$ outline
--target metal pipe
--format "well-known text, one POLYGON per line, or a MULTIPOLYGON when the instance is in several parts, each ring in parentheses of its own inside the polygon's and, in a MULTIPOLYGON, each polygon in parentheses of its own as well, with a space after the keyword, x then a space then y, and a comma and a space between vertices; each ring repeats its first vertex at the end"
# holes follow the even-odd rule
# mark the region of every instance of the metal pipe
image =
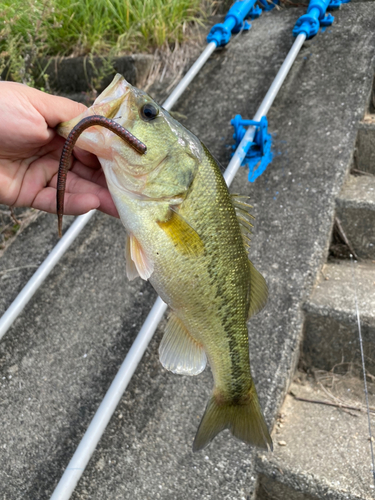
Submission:
POLYGON ((171 109, 178 99, 186 89, 196 75, 217 47, 226 45, 229 41, 233 30, 236 33, 242 29, 244 20, 250 13, 254 6, 256 0, 242 0, 234 3, 228 12, 225 18, 224 23, 220 23, 213 26, 207 38, 208 44, 202 53, 176 87, 162 106, 167 110, 171 109))
MULTIPOLYGON (((258 121, 267 114, 283 83, 304 42, 306 38, 306 34, 299 34, 294 43, 276 76, 267 93, 254 116, 253 120, 258 121)), ((250 145, 254 138, 255 132, 255 127, 250 126, 247 130, 241 142, 235 152, 224 174, 224 177, 228 185, 230 185, 238 169, 242 163, 246 155, 250 145)))
POLYGON ((166 110, 170 110, 174 105, 178 99, 186 89, 191 82, 214 51, 217 46, 215 42, 210 42, 206 47, 202 53, 185 75, 166 100, 163 105, 166 110))
MULTIPOLYGON (((224 45, 229 41, 231 32, 237 25, 241 26, 246 16, 248 15, 256 0, 240 0, 235 3, 228 12, 223 25, 215 25, 211 31, 219 26, 222 27, 226 26, 227 36, 225 41, 219 41, 220 37, 215 41, 209 43, 202 53, 163 104, 163 106, 166 110, 170 110, 178 99, 182 94, 219 44, 224 45)), ((48 258, 48 263, 42 263, 43 270, 39 269, 16 298, 9 308, 0 319, 0 340, 27 304, 40 285, 48 275, 71 244, 80 231, 77 232, 72 240, 66 233, 62 238, 59 243, 48 258), (56 249, 60 246, 65 249, 61 253, 56 249)), ((89 213, 78 217, 74 223, 75 227, 83 228, 91 217, 95 211, 89 216, 89 213)))
POLYGON ((61 240, 57 244, 18 295, 0 319, 0 339, 1 339, 38 289, 57 263, 67 250, 94 214, 95 210, 93 210, 77 218, 76 218, 61 240))
POLYGON ((129 382, 139 363, 162 317, 168 306, 159 297, 155 303, 127 355, 88 428, 51 497, 51 500, 65 500, 69 499, 74 489, 94 451, 129 382))
MULTIPOLYGON (((70 229, 63 236, 59 242, 36 272, 22 290, 7 310, 0 319, 0 341, 15 320, 25 307, 31 298, 71 244, 95 212, 95 210, 81 216, 77 217, 70 229), (74 233, 70 232, 74 227, 74 233)), ((163 106, 166 110, 170 110, 210 56, 217 46, 215 42, 210 42, 200 56, 177 86, 163 104, 163 106)))
MULTIPOLYGON (((62 477, 50 500, 68 500, 93 453, 115 409, 150 341, 167 307, 167 306, 159 297, 150 312, 132 347, 129 351, 118 373, 108 391, 62 477)), ((272 104, 296 57, 305 39, 305 35, 299 35, 287 56, 276 77, 255 115, 254 120, 259 121, 262 116, 266 114, 272 104)), ((223 176, 229 187, 245 155, 241 158, 246 135, 254 134, 254 127, 250 127, 237 149, 223 176)))

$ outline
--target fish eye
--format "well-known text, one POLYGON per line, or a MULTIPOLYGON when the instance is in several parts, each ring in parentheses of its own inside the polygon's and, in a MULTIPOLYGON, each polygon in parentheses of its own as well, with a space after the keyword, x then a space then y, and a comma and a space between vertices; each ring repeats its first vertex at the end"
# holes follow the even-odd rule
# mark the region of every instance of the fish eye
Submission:
POLYGON ((151 103, 147 103, 142 106, 142 107, 140 111, 140 115, 143 120, 146 121, 150 121, 154 120, 157 116, 159 112, 159 109, 152 104, 151 103))

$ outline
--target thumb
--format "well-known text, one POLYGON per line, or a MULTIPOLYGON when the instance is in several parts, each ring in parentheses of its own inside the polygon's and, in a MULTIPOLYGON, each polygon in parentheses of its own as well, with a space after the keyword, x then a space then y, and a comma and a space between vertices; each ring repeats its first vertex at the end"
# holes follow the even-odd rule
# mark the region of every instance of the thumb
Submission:
POLYGON ((15 83, 13 84, 22 87, 22 92, 29 101, 32 106, 42 115, 50 128, 53 128, 61 122, 70 120, 83 112, 88 108, 82 104, 66 98, 52 95, 24 85, 15 83))

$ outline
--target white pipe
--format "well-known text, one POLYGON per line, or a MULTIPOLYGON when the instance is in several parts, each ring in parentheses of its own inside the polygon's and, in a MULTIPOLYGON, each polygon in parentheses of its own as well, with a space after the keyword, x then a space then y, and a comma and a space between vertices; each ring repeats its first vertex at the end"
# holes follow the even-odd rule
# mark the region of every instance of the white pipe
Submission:
MULTIPOLYGON (((90 219, 95 211, 93 211, 78 217, 56 246, 0 319, 0 340, 4 335, 35 293, 39 287, 90 219)), ((259 121, 263 115, 266 115, 275 98, 299 51, 306 37, 303 33, 297 37, 297 38, 282 66, 253 119, 255 121, 259 121)), ((207 45, 205 49, 164 103, 163 106, 166 110, 170 110, 181 95, 216 48, 216 43, 212 42, 207 45)), ((255 127, 249 127, 226 170, 224 177, 228 185, 231 183, 238 169, 246 155, 249 143, 253 140, 255 133, 255 127)))
POLYGON ((74 490, 90 459, 114 412, 119 401, 138 365, 161 319, 167 308, 167 306, 159 296, 143 324, 143 325, 110 387, 100 405, 97 411, 58 484, 50 500, 68 500, 74 490))
MULTIPOLYGON (((129 351, 122 365, 78 447, 59 482, 50 500, 68 500, 93 453, 115 409, 150 341, 167 307, 167 306, 159 297, 150 312, 133 345, 129 351)), ((254 117, 254 121, 259 121, 262 116, 266 115, 290 69, 306 37, 302 34, 298 36, 287 56, 276 77, 254 117)), ((236 151, 224 174, 224 177, 229 187, 246 154, 245 140, 252 141, 255 131, 254 127, 250 126, 236 151)), ((170 109, 180 94, 176 92, 177 97, 169 103, 167 99, 163 106, 166 109, 170 109)))
POLYGON ((202 53, 185 75, 166 100, 163 105, 166 110, 170 110, 191 82, 214 51, 217 46, 215 42, 210 42, 206 47, 202 53))
MULTIPOLYGON (((77 218, 67 233, 65 233, 59 242, 19 294, 8 309, 0 319, 0 341, 15 320, 25 307, 31 298, 48 275, 52 270, 94 213, 94 210, 77 218)), ((210 56, 217 46, 215 42, 211 42, 206 47, 202 53, 186 74, 163 104, 163 106, 166 110, 170 110, 210 56)))
POLYGON ((139 333, 97 411, 78 447, 59 482, 50 500, 64 500, 69 499, 96 447, 129 382, 139 363, 167 307, 167 306, 159 297, 150 312, 139 333))
MULTIPOLYGON (((253 118, 254 121, 260 121, 261 118, 267 114, 287 75, 301 48, 306 38, 306 34, 299 34, 278 72, 272 84, 253 118)), ((246 155, 249 148, 249 144, 253 141, 255 133, 255 127, 250 126, 247 130, 241 142, 237 148, 224 174, 224 177, 228 185, 230 185, 238 169, 242 163, 246 155)))
POLYGON ((75 219, 73 223, 51 252, 21 291, 0 319, 0 340, 21 312, 60 259, 76 238, 94 214, 95 210, 93 210, 75 219))
MULTIPOLYGON (((150 312, 132 347, 126 357, 117 376, 112 383, 108 391, 71 460, 50 500, 68 500, 93 453, 115 409, 150 341, 157 327, 159 322, 168 307, 159 297, 150 312)), ((277 75, 274 81, 255 115, 254 120, 259 121, 261 117, 267 113, 281 86, 305 39, 305 35, 299 35, 277 75)), ((240 151, 243 146, 244 139, 236 150, 234 158, 229 164, 224 174, 224 177, 229 187, 242 161, 236 159, 241 157, 240 151)), ((247 135, 254 134, 254 130, 249 134, 247 130, 247 135)))

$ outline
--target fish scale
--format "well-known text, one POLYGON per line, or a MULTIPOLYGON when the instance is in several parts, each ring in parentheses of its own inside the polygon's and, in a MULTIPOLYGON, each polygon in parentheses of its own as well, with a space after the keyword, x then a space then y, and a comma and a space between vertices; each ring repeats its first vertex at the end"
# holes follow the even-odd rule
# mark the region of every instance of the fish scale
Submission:
MULTIPOLYGON (((204 242, 206 250, 198 266, 206 272, 201 278, 198 286, 191 285, 191 274, 197 266, 196 260, 184 265, 188 290, 184 289, 184 310, 180 312, 174 308, 173 299, 169 304, 187 326, 192 336, 208 347, 207 352, 215 379, 215 385, 230 395, 233 381, 243 378, 249 380, 248 376, 243 377, 241 372, 249 373, 249 362, 246 320, 249 306, 247 293, 248 283, 248 259, 243 243, 239 225, 227 188, 217 164, 206 149, 206 157, 200 166, 190 191, 180 210, 181 215, 191 222, 204 242), (213 297, 210 307, 199 299, 203 296, 213 297), (220 335, 222 339, 218 353, 215 348, 220 335)), ((175 294, 180 296, 181 290, 177 283, 175 294)), ((242 390, 249 391, 248 383, 242 390)))
POLYGON ((147 154, 141 155, 107 130, 91 128, 79 138, 77 145, 97 155, 104 171, 109 189, 127 233, 127 272, 130 280, 138 276, 149 280, 162 299, 170 306, 171 312, 159 350, 162 365, 173 373, 196 375, 203 370, 208 359, 214 377, 214 388, 196 435, 192 450, 202 450, 221 430, 229 428, 233 435, 245 442, 264 448, 273 447, 261 410, 250 370, 247 318, 262 308, 267 300, 267 289, 264 279, 248 259, 249 206, 240 198, 236 201, 230 194, 218 165, 205 146, 145 93, 130 85, 118 74, 112 83, 85 113, 71 121, 60 125, 58 132, 66 137, 78 121, 94 112, 116 120, 147 147, 147 154))

